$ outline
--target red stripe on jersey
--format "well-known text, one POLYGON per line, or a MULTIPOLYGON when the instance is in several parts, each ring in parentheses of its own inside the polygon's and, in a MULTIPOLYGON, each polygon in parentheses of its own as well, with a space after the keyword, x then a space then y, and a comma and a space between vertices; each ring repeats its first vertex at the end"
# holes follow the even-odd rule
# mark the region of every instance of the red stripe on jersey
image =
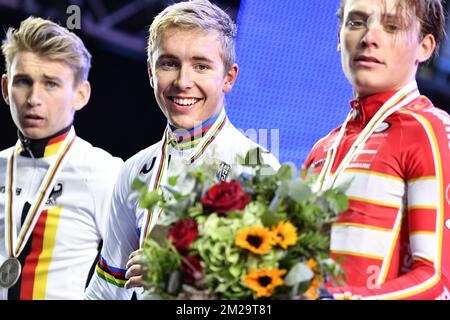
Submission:
POLYGON ((409 217, 409 228, 410 232, 436 232, 436 209, 431 209, 413 208, 415 209, 410 209, 408 213, 409 217))
POLYGON ((39 259, 39 257, 43 249, 43 240, 45 229, 45 225, 47 218, 47 210, 43 210, 36 224, 32 234, 31 242, 31 250, 25 261, 22 274, 21 290, 20 295, 20 300, 31 300, 33 297, 33 292, 35 279, 36 275, 35 273, 36 269, 39 259))
POLYGON ((399 209, 375 204, 361 201, 353 200, 349 200, 349 208, 352 208, 341 214, 337 222, 340 223, 344 223, 348 222, 362 225, 368 227, 373 227, 387 229, 391 230, 393 228, 397 214, 399 209))

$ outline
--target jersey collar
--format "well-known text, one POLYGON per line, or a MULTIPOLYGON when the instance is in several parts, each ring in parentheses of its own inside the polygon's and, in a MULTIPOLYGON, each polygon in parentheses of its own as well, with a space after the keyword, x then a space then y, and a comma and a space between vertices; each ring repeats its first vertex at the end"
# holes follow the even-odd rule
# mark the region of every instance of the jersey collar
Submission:
POLYGON ((40 139, 32 139, 26 138, 20 130, 18 130, 18 136, 21 142, 18 152, 21 156, 27 157, 40 158, 50 156, 56 154, 60 145, 71 129, 72 125, 70 125, 53 135, 49 137, 40 139))

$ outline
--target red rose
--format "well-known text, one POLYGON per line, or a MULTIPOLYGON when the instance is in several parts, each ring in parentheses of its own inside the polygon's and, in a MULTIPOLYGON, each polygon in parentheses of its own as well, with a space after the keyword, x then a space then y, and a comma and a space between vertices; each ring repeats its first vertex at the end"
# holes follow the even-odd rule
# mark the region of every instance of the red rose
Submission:
POLYGON ((200 263, 200 258, 197 254, 197 256, 190 256, 186 257, 182 260, 181 267, 183 274, 183 283, 192 286, 198 287, 201 283, 203 278, 204 278, 204 274, 203 269, 200 263))
POLYGON ((238 181, 234 180, 230 182, 222 182, 218 185, 214 185, 201 199, 201 201, 206 212, 215 212, 219 214, 224 214, 227 212, 235 210, 243 210, 250 201, 250 197, 247 193, 243 192, 241 185, 238 181))
POLYGON ((186 255, 192 242, 197 238, 198 234, 198 226, 196 221, 192 219, 186 219, 177 221, 168 234, 168 238, 171 238, 175 247, 181 255, 186 255))

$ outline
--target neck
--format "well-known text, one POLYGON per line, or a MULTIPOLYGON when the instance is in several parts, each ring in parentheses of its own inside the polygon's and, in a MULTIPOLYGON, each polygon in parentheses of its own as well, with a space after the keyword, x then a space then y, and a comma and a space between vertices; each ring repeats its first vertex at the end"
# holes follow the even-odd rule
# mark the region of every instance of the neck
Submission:
POLYGON ((178 149, 189 149, 195 147, 199 143, 201 139, 209 130, 217 120, 222 112, 217 113, 217 114, 203 122, 199 125, 189 129, 178 128, 170 124, 169 125, 169 132, 171 139, 170 144, 178 149))
POLYGON ((70 130, 72 126, 72 124, 67 127, 48 137, 37 139, 31 139, 27 137, 18 129, 18 137, 21 143, 21 148, 19 151, 20 155, 27 157, 37 158, 41 158, 47 156, 54 155, 54 148, 49 148, 63 140, 70 130))

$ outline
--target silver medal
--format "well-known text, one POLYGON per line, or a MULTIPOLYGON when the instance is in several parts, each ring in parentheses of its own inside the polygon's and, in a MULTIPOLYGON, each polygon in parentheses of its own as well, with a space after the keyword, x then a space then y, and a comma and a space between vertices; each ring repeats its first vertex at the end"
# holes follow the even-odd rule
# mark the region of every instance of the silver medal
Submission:
POLYGON ((21 265, 18 259, 14 258, 8 258, 0 267, 0 286, 4 288, 10 288, 16 283, 20 276, 21 270, 21 265))

